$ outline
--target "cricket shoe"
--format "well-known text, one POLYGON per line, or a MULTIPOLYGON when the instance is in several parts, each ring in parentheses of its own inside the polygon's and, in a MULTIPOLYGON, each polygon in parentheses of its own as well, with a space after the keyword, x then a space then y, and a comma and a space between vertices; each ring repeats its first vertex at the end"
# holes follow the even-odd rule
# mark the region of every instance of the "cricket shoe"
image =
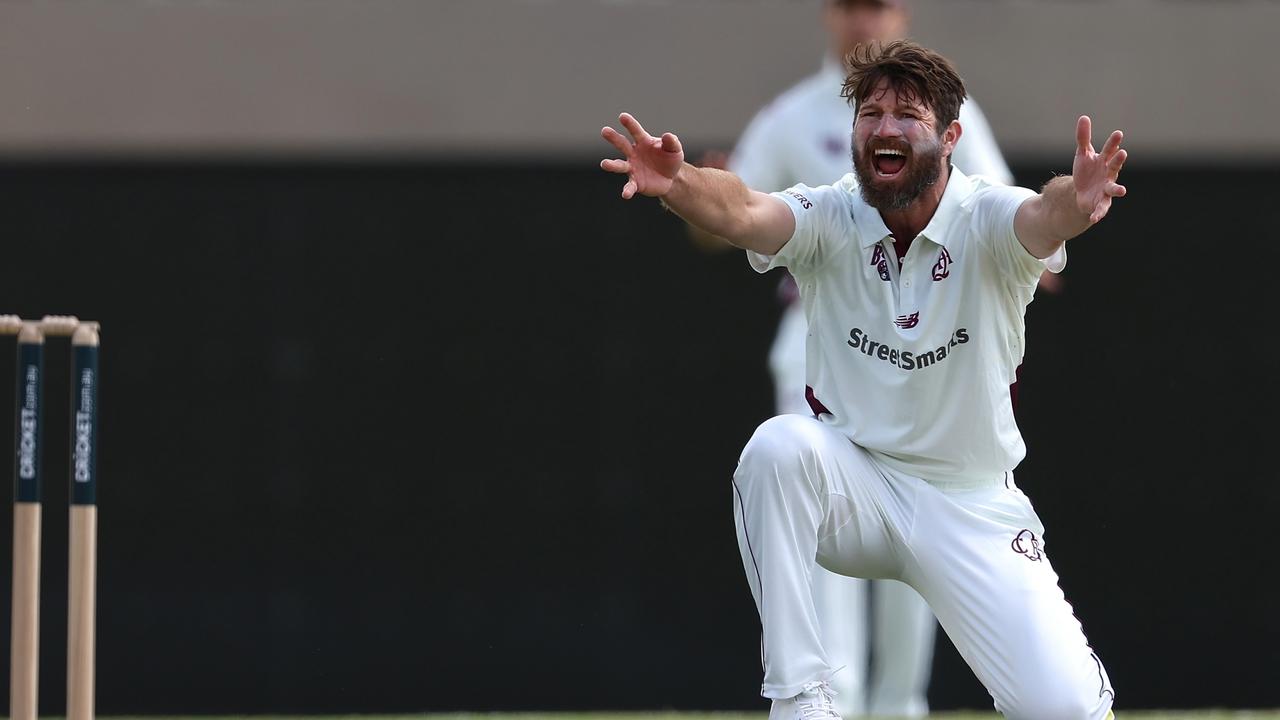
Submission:
POLYGON ((768 720, 842 720, 833 705, 833 697, 836 693, 826 681, 815 681, 804 685, 801 693, 793 698, 773 700, 768 720))

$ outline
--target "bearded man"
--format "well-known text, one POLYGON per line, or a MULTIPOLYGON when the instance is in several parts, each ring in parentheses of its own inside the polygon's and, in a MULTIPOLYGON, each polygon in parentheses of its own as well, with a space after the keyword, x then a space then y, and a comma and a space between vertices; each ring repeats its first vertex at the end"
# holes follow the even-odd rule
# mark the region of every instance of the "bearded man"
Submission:
POLYGON ((1065 265, 1065 243, 1102 219, 1126 189, 1116 182, 1127 155, 1116 130, 1096 153, 1091 143, 1091 120, 1080 116, 1072 176, 1054 178, 1039 193, 968 178, 949 163, 963 130, 956 118, 966 95, 962 80, 946 58, 909 41, 860 47, 850 55, 844 93, 855 108, 852 142, 853 172, 835 185, 793 188, 773 195, 752 191, 730 173, 686 164, 679 139, 669 132, 655 139, 629 114, 619 116, 631 139, 606 126, 601 135, 625 156, 600 163, 605 170, 628 175, 621 196, 656 196, 688 222, 745 249, 758 272, 786 266, 797 282, 809 330, 806 352, 806 396, 815 416, 781 415, 762 424, 745 447, 732 483, 739 551, 762 623, 763 695, 773 700, 770 720, 837 720, 829 684, 834 671, 822 646, 810 580, 815 565, 852 577, 900 580, 918 590, 1005 717, 1033 720, 1099 720, 1110 716, 1114 692, 1060 588, 1048 557, 1043 525, 1011 475, 1026 451, 1012 413, 1009 390, 1024 349, 1024 312, 1041 273, 1065 265))

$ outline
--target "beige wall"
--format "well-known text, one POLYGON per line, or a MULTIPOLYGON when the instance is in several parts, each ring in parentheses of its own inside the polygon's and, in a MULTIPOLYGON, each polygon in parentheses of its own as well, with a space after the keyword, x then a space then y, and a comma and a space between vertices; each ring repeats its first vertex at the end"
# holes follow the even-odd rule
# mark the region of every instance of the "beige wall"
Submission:
MULTIPOLYGON (((0 152, 273 151, 570 154, 576 157, 599 152, 598 128, 625 108, 655 128, 676 130, 692 147, 731 143, 756 107, 816 66, 821 56, 817 0, 194 0, 180 2, 48 0, 0 3, 0 152)), ((1272 50, 1280 27, 1280 2, 1270 0, 915 0, 915 36, 955 59, 1010 154, 1070 153, 1075 115, 1088 111, 1101 126, 1126 128, 1134 158, 1179 156, 1227 160, 1280 158, 1280 64, 1272 50)))

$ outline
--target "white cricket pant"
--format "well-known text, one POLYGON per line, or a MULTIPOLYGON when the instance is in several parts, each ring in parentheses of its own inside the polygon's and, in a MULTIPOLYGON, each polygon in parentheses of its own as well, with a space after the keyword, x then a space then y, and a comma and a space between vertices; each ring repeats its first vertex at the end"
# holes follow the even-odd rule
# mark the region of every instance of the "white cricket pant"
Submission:
POLYGON ((762 621, 763 696, 784 699, 798 694, 806 682, 831 679, 834 668, 822 643, 811 582, 816 562, 834 572, 855 577, 897 579, 915 588, 927 601, 959 652, 993 697, 995 708, 1007 717, 1034 720, 1102 720, 1109 711, 1114 694, 1098 657, 1093 653, 1045 555, 1042 526, 1027 498, 1008 479, 976 487, 940 486, 884 468, 844 436, 811 418, 785 414, 761 424, 743 451, 733 482, 735 519, 744 567, 762 621))
POLYGON ((896 580, 868 580, 840 575, 815 565, 812 576, 813 594, 822 643, 832 667, 843 668, 832 677, 831 685, 837 692, 834 702, 836 710, 846 719, 864 716, 914 718, 927 716, 927 695, 937 623, 928 605, 914 589, 896 580), (871 645, 872 671, 868 677, 868 645, 871 645), (872 617, 868 628, 868 603, 872 617))
MULTIPOLYGON (((832 678, 836 710, 847 719, 866 714, 889 717, 922 717, 928 713, 927 695, 937 624, 931 610, 919 594, 905 584, 891 580, 868 580, 839 575, 818 567, 813 571, 813 590, 821 637, 831 665, 844 668, 832 678), (868 679, 869 645, 873 671, 868 679), (868 593, 872 604, 868 618, 868 593)), ((807 324, 801 303, 793 302, 784 310, 769 354, 769 365, 774 381, 777 413, 813 414, 804 397, 807 324)))

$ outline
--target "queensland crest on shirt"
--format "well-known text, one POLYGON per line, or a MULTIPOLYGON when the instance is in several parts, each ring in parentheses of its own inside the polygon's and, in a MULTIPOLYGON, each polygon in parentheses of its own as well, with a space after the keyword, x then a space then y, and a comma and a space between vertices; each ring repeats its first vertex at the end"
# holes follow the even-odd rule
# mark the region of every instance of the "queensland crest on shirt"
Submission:
POLYGON ((952 260, 946 248, 942 248, 939 257, 932 270, 932 278, 934 282, 939 281, 949 276, 949 270, 952 260))

